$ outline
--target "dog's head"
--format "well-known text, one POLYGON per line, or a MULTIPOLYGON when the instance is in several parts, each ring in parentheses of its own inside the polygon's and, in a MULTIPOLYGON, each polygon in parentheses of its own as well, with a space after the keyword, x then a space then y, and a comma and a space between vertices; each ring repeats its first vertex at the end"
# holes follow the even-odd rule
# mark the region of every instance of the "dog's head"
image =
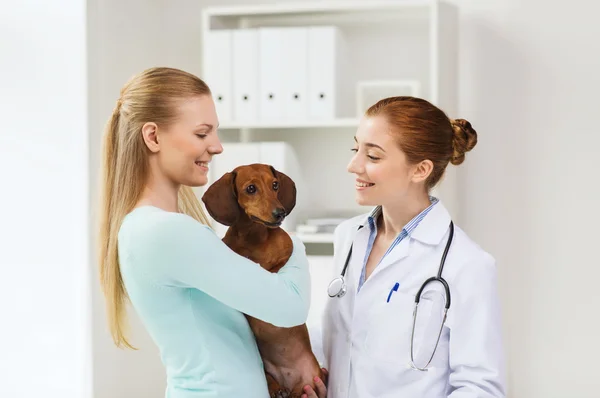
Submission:
POLYGON ((252 220, 271 228, 279 227, 286 216, 290 214, 296 203, 296 187, 294 182, 286 175, 265 164, 252 164, 237 167, 231 172, 225 174, 208 188, 202 198, 211 217, 223 225, 230 226, 238 221, 243 212, 252 220))

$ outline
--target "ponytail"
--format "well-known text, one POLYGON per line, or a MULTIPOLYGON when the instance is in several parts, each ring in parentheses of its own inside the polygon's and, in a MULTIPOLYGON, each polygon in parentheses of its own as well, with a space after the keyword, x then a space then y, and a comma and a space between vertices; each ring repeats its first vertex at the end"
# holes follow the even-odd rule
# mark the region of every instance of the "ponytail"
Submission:
POLYGON ((124 347, 135 349, 126 339, 124 328, 124 307, 127 296, 119 268, 117 240, 118 230, 122 221, 126 214, 123 210, 123 205, 119 206, 115 200, 118 196, 117 172, 118 174, 117 159, 119 141, 120 115, 121 105, 119 101, 108 122, 104 133, 103 150, 102 196, 99 240, 100 244, 99 256, 100 272, 100 279, 103 293, 106 299, 106 309, 110 332, 113 340, 117 347, 124 347))

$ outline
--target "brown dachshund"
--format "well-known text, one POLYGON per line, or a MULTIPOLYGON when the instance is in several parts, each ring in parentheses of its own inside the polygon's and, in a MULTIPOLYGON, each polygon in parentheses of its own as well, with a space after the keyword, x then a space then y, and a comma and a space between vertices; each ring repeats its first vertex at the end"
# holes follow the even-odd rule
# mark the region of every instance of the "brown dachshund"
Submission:
MULTIPOLYGON (((296 203, 296 188, 294 182, 286 175, 265 164, 251 164, 238 167, 223 176, 209 187, 202 198, 210 215, 218 222, 229 227, 223 240, 233 251, 259 264, 266 270, 276 273, 285 265, 293 250, 293 244, 290 237, 280 226, 287 214, 291 212, 296 203)), ((269 391, 271 398, 301 398, 304 385, 310 385, 315 389, 313 378, 318 375, 323 380, 323 374, 313 353, 306 324, 290 328, 281 328, 246 315, 257 342, 264 365, 269 391)))

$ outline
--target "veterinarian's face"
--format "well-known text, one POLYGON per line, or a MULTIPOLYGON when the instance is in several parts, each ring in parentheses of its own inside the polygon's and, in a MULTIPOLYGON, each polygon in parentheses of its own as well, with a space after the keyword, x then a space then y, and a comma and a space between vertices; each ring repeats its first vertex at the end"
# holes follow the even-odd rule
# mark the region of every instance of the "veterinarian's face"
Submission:
POLYGON ((346 170, 356 175, 355 186, 357 204, 370 206, 383 205, 400 202, 408 191, 412 183, 412 177, 415 167, 408 163, 405 155, 400 149, 395 137, 390 134, 391 128, 383 116, 371 117, 363 117, 357 131, 355 138, 355 144, 352 150, 355 152, 346 170))
POLYGON ((208 167, 213 155, 221 153, 223 149, 217 134, 218 119, 211 96, 206 95, 181 101, 177 108, 179 116, 175 123, 167 127, 162 135, 159 129, 158 140, 161 149, 158 153, 158 164, 165 175, 175 183, 190 186, 204 186, 208 181, 208 167))

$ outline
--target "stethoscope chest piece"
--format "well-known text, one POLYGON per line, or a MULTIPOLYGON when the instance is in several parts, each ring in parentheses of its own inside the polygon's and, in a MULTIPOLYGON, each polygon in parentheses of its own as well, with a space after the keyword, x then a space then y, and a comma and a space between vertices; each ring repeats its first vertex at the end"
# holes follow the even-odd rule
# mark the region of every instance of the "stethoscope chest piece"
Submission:
POLYGON ((346 293, 346 289, 347 291, 346 285, 343 279, 343 277, 337 277, 331 281, 328 287, 328 293, 329 297, 333 298, 336 297, 340 298, 343 297, 346 293))

